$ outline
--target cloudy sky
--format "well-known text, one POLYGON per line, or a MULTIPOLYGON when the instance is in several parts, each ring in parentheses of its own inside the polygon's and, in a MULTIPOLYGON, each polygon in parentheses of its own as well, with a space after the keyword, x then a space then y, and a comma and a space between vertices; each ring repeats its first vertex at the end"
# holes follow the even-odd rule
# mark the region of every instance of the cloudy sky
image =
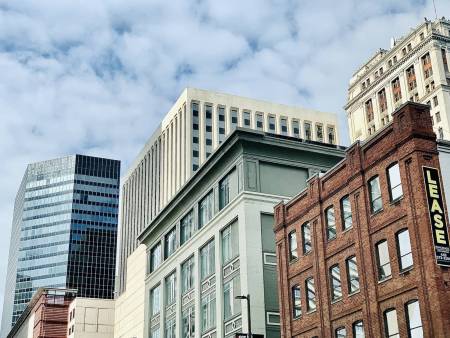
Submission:
MULTIPOLYGON (((229 0, 225 1, 195 0, 98 0, 94 1, 16 0, 0 0, 0 178, 0 227, 0 305, 2 304, 14 197, 27 163, 74 153, 106 156, 122 160, 125 169, 184 87, 191 86, 334 112, 340 115, 343 144, 348 143, 344 107, 347 85, 352 72, 380 47, 388 48, 390 37, 406 34, 411 28, 423 22, 423 17, 434 18, 434 12, 431 0, 229 0)), ((450 13, 450 0, 435 0, 439 16, 450 13)))

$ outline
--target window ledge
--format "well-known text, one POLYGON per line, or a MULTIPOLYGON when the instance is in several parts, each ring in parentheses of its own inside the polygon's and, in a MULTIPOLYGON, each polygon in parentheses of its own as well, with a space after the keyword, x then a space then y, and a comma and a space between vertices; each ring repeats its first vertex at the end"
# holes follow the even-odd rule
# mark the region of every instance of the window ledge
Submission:
POLYGON ((316 312, 317 312, 317 307, 316 309, 305 312, 308 314, 312 314, 316 312))
POLYGON ((373 217, 379 214, 385 210, 382 208, 374 212, 371 211, 371 217, 373 217))
POLYGON ((378 284, 381 284, 392 279, 392 275, 388 277, 387 277, 384 279, 378 281, 378 284))
POLYGON ((330 241, 336 240, 337 236, 336 234, 333 238, 327 238, 327 242, 332 242, 330 241))
POLYGON ((400 202, 404 199, 404 195, 402 195, 402 196, 394 200, 390 201, 390 205, 396 205, 400 204, 400 202))
POLYGON ((350 228, 344 229, 342 231, 343 234, 348 232, 353 229, 353 225, 349 227, 350 228))
POLYGON ((291 265, 299 261, 299 259, 297 258, 293 258, 295 259, 290 259, 289 261, 289 265, 291 265))
POLYGON ((401 269, 399 274, 402 276, 408 275, 413 269, 415 267, 411 266, 409 267, 402 270, 401 269))
POLYGON ((360 289, 357 290, 348 294, 348 298, 349 297, 356 295, 360 293, 360 289))
POLYGON ((343 299, 343 297, 341 297, 337 299, 332 301, 331 304, 335 304, 341 302, 343 299))

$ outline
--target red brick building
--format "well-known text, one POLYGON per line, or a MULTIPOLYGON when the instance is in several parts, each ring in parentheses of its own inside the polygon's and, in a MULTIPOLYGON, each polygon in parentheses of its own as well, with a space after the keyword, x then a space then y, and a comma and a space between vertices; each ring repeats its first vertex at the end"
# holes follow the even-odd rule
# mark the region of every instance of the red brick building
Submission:
MULTIPOLYGON (((448 228, 442 215, 435 216, 432 228, 423 166, 440 169, 436 141, 428 106, 408 102, 393 113, 393 122, 363 144, 357 142, 347 150, 346 158, 322 177, 312 177, 306 190, 290 201, 275 208, 275 229, 277 245, 278 275, 282 337, 450 337, 450 272, 449 265, 448 228), (440 251, 438 265, 436 250, 440 251)), ((434 184, 430 191, 432 196, 441 197, 430 203, 433 212, 446 211, 438 179, 428 176, 429 182, 434 184)))

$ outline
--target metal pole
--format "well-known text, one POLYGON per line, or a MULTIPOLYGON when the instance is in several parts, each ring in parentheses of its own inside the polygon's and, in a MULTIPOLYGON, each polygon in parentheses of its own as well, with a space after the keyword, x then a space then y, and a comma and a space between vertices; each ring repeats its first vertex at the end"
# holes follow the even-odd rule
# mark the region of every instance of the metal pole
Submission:
POLYGON ((250 296, 248 293, 247 298, 247 307, 248 325, 248 337, 251 338, 252 338, 251 325, 251 316, 250 307, 251 309, 250 300, 250 296))

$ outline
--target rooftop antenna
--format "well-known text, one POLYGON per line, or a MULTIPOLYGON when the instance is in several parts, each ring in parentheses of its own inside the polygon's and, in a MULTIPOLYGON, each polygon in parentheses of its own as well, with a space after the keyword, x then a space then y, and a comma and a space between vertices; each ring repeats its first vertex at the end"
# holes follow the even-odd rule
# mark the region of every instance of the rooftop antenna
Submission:
POLYGON ((437 10, 436 9, 435 0, 433 0, 433 4, 435 13, 436 21, 438 19, 437 10))

